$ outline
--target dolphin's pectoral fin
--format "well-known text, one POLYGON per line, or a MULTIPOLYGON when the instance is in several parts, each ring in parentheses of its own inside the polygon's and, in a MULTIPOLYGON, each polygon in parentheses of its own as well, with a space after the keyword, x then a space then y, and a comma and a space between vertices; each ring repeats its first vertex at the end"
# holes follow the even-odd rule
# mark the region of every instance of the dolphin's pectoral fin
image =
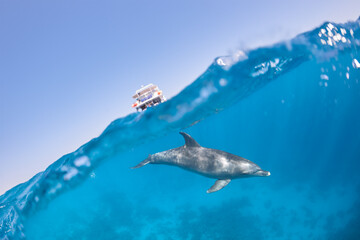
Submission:
POLYGON ((219 180, 221 179, 217 180, 213 186, 209 189, 208 188, 207 193, 212 193, 220 190, 226 186, 231 180, 232 179, 219 180))

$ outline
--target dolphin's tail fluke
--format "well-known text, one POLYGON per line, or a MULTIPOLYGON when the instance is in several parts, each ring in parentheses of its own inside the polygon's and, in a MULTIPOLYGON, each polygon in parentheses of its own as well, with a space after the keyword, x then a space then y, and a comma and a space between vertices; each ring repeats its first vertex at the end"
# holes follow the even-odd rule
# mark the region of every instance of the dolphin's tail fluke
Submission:
POLYGON ((151 155, 149 155, 149 157, 143 161, 141 162, 137 165, 133 167, 130 168, 133 169, 134 169, 142 167, 145 165, 148 165, 146 164, 150 163, 150 159, 151 155))

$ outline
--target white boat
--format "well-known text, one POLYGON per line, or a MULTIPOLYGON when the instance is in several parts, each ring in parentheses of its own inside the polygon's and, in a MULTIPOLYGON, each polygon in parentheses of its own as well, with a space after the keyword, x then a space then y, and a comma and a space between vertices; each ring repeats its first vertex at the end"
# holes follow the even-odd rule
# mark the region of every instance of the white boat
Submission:
POLYGON ((147 109, 147 107, 155 106, 165 101, 166 101, 166 99, 163 94, 161 90, 155 85, 151 83, 145 86, 143 86, 138 90, 136 92, 134 96, 132 97, 137 100, 136 101, 132 106, 132 107, 136 108, 137 111, 141 110, 143 111, 147 109))

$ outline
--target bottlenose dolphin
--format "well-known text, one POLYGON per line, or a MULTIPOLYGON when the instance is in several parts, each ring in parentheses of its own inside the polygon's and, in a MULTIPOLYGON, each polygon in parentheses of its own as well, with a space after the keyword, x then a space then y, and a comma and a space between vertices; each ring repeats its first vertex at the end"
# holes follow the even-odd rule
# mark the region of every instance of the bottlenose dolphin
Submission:
POLYGON ((179 133, 185 138, 185 145, 180 147, 157 153, 150 155, 143 161, 131 169, 139 168, 147 164, 157 164, 174 165, 210 178, 218 179, 212 187, 206 191, 209 193, 215 192, 225 187, 232 179, 256 176, 270 176, 270 172, 263 170, 256 164, 242 157, 216 149, 206 148, 199 145, 189 134, 182 132, 179 133))

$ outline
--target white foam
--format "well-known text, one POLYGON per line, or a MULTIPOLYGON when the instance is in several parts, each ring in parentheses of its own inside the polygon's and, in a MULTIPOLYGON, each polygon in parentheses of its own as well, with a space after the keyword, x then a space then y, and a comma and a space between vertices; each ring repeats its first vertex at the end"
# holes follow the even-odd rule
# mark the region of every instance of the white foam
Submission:
POLYGON ((322 80, 329 80, 329 77, 325 74, 321 74, 320 77, 322 80))
POLYGON ((245 53, 244 51, 238 51, 234 54, 229 56, 221 57, 217 58, 216 61, 217 64, 227 70, 233 65, 240 61, 246 60, 248 57, 245 53))
POLYGON ((221 66, 225 66, 226 65, 223 59, 222 58, 218 58, 216 62, 217 62, 217 64, 221 66))
POLYGON ((360 64, 357 59, 354 58, 352 62, 353 67, 357 69, 358 68, 360 68, 360 64))
POLYGON ((62 188, 62 184, 60 183, 59 183, 49 191, 49 193, 54 194, 60 189, 62 188))
POLYGON ((334 25, 330 23, 329 23, 327 28, 331 31, 334 27, 334 25))
POLYGON ((77 175, 79 171, 75 168, 71 167, 67 169, 67 173, 63 176, 63 178, 65 181, 69 181, 72 178, 77 175))
POLYGON ((222 77, 219 81, 220 86, 221 86, 223 87, 227 85, 227 80, 223 78, 222 77))
POLYGON ((350 29, 350 33, 353 38, 353 36, 354 32, 352 31, 354 30, 350 29))
POLYGON ((90 160, 87 156, 82 156, 74 160, 74 165, 78 167, 83 166, 89 167, 91 165, 90 160))

